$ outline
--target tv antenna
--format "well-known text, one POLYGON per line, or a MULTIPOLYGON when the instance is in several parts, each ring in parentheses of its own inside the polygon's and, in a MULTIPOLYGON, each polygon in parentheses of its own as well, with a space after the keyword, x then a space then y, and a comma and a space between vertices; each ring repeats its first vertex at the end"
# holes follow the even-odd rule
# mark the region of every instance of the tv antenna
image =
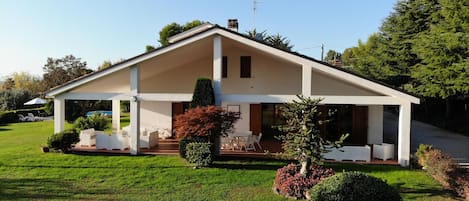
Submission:
POLYGON ((258 6, 259 3, 261 3, 257 0, 253 0, 253 30, 257 29, 256 28, 256 13, 258 6))

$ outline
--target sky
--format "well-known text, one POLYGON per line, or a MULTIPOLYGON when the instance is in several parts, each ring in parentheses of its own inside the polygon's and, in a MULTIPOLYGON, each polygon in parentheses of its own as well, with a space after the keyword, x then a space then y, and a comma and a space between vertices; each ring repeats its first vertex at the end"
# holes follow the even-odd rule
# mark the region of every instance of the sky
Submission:
POLYGON ((197 19, 226 27, 228 19, 236 18, 239 22, 239 32, 244 33, 255 28, 259 31, 265 30, 270 34, 279 34, 289 39, 294 51, 319 59, 321 55, 321 44, 324 44, 325 52, 332 49, 340 52, 349 47, 356 46, 359 39, 365 41, 370 34, 378 31, 382 22, 392 11, 396 0, 299 0, 292 1, 280 0, 257 0, 256 13, 253 12, 254 0, 137 0, 0 0, 0 79, 4 79, 14 72, 27 72, 39 76, 43 74, 42 68, 46 63, 48 57, 61 58, 70 54, 87 62, 88 68, 95 69, 106 60, 117 61, 135 56, 144 52, 146 45, 158 46, 159 32, 165 25, 174 22, 181 24, 197 19))

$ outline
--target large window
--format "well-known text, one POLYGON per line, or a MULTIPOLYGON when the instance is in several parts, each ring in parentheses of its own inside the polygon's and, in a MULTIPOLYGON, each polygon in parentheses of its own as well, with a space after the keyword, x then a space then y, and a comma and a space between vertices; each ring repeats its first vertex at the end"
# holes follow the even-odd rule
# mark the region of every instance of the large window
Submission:
POLYGON ((240 59, 240 77, 243 78, 250 78, 251 76, 251 57, 249 56, 241 56, 240 59))

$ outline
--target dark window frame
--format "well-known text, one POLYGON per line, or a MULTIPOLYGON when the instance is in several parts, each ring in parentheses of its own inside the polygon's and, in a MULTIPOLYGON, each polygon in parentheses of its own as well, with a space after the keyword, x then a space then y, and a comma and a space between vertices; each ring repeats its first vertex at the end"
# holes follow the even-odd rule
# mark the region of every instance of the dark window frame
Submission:
POLYGON ((222 59, 222 78, 227 78, 228 76, 228 58, 227 56, 223 56, 222 59))
POLYGON ((251 56, 241 56, 240 59, 240 78, 251 78, 251 67, 252 61, 251 56))

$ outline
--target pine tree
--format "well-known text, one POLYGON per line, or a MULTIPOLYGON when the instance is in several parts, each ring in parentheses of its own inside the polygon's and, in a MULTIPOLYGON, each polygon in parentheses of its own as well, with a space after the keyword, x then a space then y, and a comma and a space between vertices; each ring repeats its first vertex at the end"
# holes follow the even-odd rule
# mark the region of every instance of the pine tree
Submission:
POLYGON ((332 142, 325 139, 320 134, 320 126, 326 123, 329 120, 321 120, 320 118, 322 114, 318 110, 318 105, 321 99, 312 99, 308 97, 303 97, 302 95, 298 95, 299 101, 294 100, 290 103, 286 103, 283 108, 282 106, 281 113, 285 120, 286 118, 286 123, 275 128, 286 134, 279 137, 283 142, 283 147, 285 154, 299 161, 301 165, 300 174, 305 175, 309 174, 310 168, 312 164, 320 164, 322 158, 321 154, 327 152, 326 146, 339 147, 348 134, 342 135, 338 141, 332 142))
POLYGON ((212 86, 212 81, 208 78, 199 78, 196 83, 196 85, 193 94, 191 105, 192 108, 213 105, 215 104, 215 99, 214 90, 212 86))

